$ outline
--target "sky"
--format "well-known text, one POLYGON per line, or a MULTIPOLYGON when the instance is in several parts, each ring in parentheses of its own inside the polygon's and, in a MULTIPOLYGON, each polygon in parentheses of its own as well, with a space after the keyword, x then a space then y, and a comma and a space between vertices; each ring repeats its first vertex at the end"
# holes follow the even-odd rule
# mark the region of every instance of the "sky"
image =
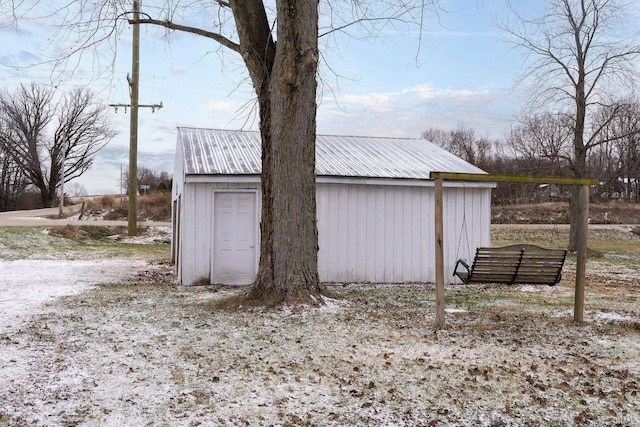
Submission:
MULTIPOLYGON (((320 42, 323 46, 317 129, 320 134, 419 138, 424 130, 433 127, 450 130, 462 126, 473 128, 480 137, 499 138, 506 133, 526 102, 523 90, 514 83, 522 73, 522 58, 506 41, 505 35, 495 24, 504 11, 504 0, 449 0, 441 4, 447 9, 427 18, 421 34, 418 29, 388 28, 376 37, 364 37, 361 33, 320 42)), ((233 51, 222 52, 214 41, 184 33, 166 34, 158 29, 142 26, 140 49, 140 104, 163 104, 162 110, 141 108, 139 114, 138 165, 172 173, 176 139, 176 128, 180 126, 257 130, 255 96, 240 58, 233 51)), ((61 79, 49 64, 32 66, 73 47, 73 40, 56 38, 56 17, 11 22, 6 16, 0 22, 0 88, 12 90, 22 83, 37 82, 54 86, 62 92, 77 86, 89 86, 104 104, 130 104, 127 76, 131 71, 131 27, 124 24, 121 32, 85 55, 76 67, 67 66, 61 79), (118 48, 112 65, 109 46, 118 48)), ((110 108, 109 115, 118 134, 96 157, 90 171, 74 181, 84 186, 90 194, 118 193, 120 189, 120 171, 128 168, 129 134, 129 110, 110 108)))

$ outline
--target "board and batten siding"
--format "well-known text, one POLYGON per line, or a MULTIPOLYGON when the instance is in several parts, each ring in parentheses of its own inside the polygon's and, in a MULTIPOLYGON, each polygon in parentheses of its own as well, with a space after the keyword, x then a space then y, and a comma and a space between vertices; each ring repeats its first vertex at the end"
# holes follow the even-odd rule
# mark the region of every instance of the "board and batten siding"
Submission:
MULTIPOLYGON (((324 282, 376 282, 380 283, 433 282, 435 278, 434 206, 432 181, 377 184, 368 179, 366 183, 343 182, 339 179, 324 178, 317 185, 317 207, 319 238, 318 264, 320 280, 324 282)), ((259 182, 188 182, 182 188, 178 240, 178 276, 182 285, 191 285, 201 280, 211 280, 214 234, 214 192, 219 191, 254 191, 257 199, 257 224, 259 224, 260 196, 259 182)), ((444 227, 445 281, 449 283, 454 281, 452 274, 457 258, 472 260, 477 246, 488 246, 490 242, 490 207, 491 187, 466 187, 458 183, 445 183, 444 208, 445 223, 444 227)))
MULTIPOLYGON (((433 183, 428 183, 422 186, 330 184, 318 184, 317 195, 319 239, 319 274, 322 281, 335 282, 368 282, 393 283, 435 281, 435 260, 433 183)), ((476 247, 489 244, 490 208, 490 188, 455 188, 447 188, 444 197, 446 223, 444 241, 446 282, 454 281, 451 275, 458 258, 472 259, 476 247)))
MULTIPOLYGON (((483 186, 471 188, 450 186, 445 183, 443 195, 444 237, 443 247, 444 253, 445 283, 460 283, 459 279, 452 276, 456 261, 461 258, 467 260, 470 266, 474 258, 477 247, 485 247, 490 245, 491 207, 491 186, 483 186)), ((430 257, 430 265, 435 266, 435 243, 432 243, 430 257)), ((435 240, 435 221, 433 227, 433 233, 432 242, 435 240)), ((433 281, 435 281, 435 269, 432 273, 433 281)), ((455 185, 461 183, 451 183, 455 185)))

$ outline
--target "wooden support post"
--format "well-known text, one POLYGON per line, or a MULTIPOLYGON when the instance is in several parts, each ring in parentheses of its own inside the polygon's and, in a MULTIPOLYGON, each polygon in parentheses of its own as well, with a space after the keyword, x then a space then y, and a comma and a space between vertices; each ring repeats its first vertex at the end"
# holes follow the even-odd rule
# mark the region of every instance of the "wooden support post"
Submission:
POLYGON ((584 321, 584 310, 587 252, 588 219, 589 213, 589 185, 582 185, 579 191, 578 204, 579 214, 578 223, 579 225, 577 237, 576 271, 576 275, 574 309, 574 322, 581 323, 584 321))
POLYGON ((434 190, 435 212, 435 262, 436 284, 436 319, 435 328, 436 330, 445 328, 445 303, 444 280, 444 259, 443 240, 444 236, 443 217, 443 180, 439 178, 435 180, 434 190))
POLYGON ((579 226, 577 240, 577 256, 574 313, 574 321, 580 323, 584 321, 584 309, 587 250, 589 187, 598 183, 597 178, 579 178, 532 176, 506 175, 463 173, 443 172, 430 172, 430 178, 435 180, 435 219, 436 227, 435 231, 436 245, 435 249, 436 263, 436 328, 444 328, 444 291, 443 238, 442 187, 442 180, 448 180, 482 182, 506 182, 548 184, 579 185, 579 226))

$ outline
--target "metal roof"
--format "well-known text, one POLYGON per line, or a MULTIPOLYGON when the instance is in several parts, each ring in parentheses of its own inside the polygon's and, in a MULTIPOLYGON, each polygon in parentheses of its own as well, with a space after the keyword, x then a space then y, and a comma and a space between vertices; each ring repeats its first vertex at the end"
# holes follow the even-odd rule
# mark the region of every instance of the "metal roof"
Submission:
MULTIPOLYGON (((389 138, 318 135, 316 141, 316 175, 323 176, 387 178, 429 179, 429 172, 485 173, 482 170, 430 142, 423 139, 389 138)), ((182 146, 184 155, 184 171, 186 175, 258 175, 261 171, 261 141, 259 132, 178 127, 178 144, 182 146)))

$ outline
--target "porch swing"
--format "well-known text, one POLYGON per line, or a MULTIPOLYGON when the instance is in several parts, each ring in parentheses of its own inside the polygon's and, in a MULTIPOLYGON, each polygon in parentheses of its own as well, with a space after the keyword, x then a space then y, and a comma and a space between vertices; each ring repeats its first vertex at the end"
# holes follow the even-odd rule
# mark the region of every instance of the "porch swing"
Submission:
MULTIPOLYGON (((454 267, 453 276, 459 278, 464 284, 475 283, 489 283, 513 285, 518 284, 543 285, 554 286, 561 280, 561 274, 567 253, 567 249, 549 249, 530 244, 517 244, 501 247, 478 247, 475 252, 474 260, 471 266, 463 259, 458 259, 454 267)), ((466 237, 467 253, 471 252, 469 245, 469 239, 466 221, 466 187, 463 182, 463 212, 462 225, 458 239, 457 256, 459 256, 463 233, 466 237)))
MULTIPOLYGON (((580 186, 578 197, 578 222, 574 308, 574 321, 581 324, 584 320, 584 316, 587 250, 589 187, 597 184, 597 179, 590 178, 541 177, 514 175, 443 172, 430 172, 430 179, 434 179, 435 265, 435 286, 436 302, 435 330, 445 328, 444 250, 443 201, 443 180, 479 182, 549 183, 575 185, 580 186)), ((549 270, 548 266, 550 257, 546 249, 541 251, 531 245, 517 245, 516 256, 504 257, 505 248, 478 248, 473 264, 465 274, 460 273, 467 283, 480 280, 496 282, 500 274, 507 270, 511 272, 507 283, 540 282, 536 277, 549 270), (480 276, 480 264, 487 264, 486 260, 491 261, 485 276, 480 276), (506 260, 516 258, 515 267, 505 267, 506 260), (496 263, 497 256, 502 258, 496 263)), ((566 250, 562 255, 562 265, 566 256, 566 250)))

